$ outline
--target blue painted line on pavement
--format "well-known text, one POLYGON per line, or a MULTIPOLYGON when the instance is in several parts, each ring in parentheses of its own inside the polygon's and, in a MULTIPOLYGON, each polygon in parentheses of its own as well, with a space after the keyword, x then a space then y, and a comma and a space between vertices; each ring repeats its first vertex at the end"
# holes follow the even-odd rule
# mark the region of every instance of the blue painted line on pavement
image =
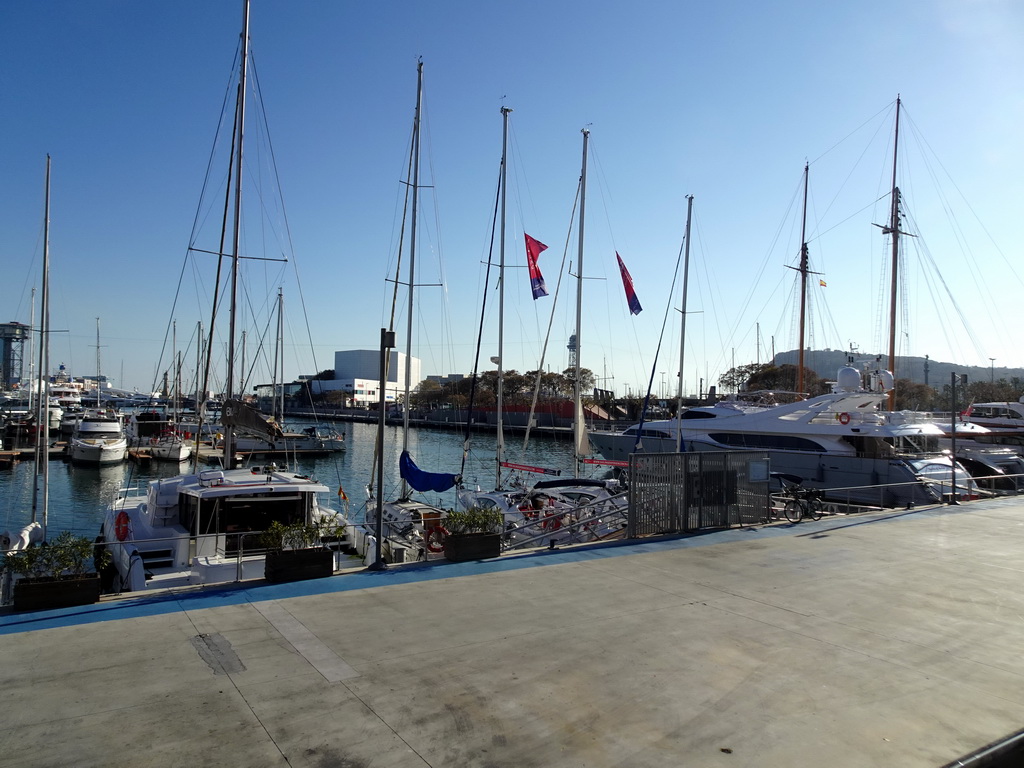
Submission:
POLYGON ((653 539, 620 541, 578 546, 565 549, 545 549, 493 559, 459 563, 437 562, 390 568, 384 571, 357 571, 325 578, 279 584, 252 583, 221 586, 192 591, 172 592, 102 602, 93 605, 44 611, 16 612, 7 609, 0 614, 0 635, 5 635, 103 622, 172 614, 178 612, 336 593, 475 575, 507 572, 536 567, 587 562, 622 556, 661 552, 720 544, 752 541, 758 539, 817 534, 870 524, 894 522, 907 518, 929 517, 982 508, 995 502, 976 502, 966 507, 937 506, 859 517, 825 517, 821 522, 732 528, 699 534, 684 534, 653 539))

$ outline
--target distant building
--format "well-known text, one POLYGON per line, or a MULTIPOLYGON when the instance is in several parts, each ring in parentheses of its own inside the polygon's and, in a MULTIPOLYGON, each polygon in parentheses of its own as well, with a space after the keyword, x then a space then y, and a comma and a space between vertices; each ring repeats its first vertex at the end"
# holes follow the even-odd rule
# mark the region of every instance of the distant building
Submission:
MULTIPOLYGON (((312 382, 314 392, 324 392, 342 390, 353 393, 353 399, 356 406, 370 406, 379 402, 380 373, 379 368, 380 350, 346 350, 335 352, 334 380, 317 380, 312 382)), ((414 391, 421 381, 421 362, 419 358, 409 357, 400 351, 392 350, 390 356, 385 394, 385 402, 395 403, 404 392, 406 369, 408 365, 411 387, 414 391)))
POLYGON ((425 379, 436 383, 441 387, 463 381, 471 377, 470 375, 462 374, 449 374, 444 376, 438 375, 428 375, 425 379))

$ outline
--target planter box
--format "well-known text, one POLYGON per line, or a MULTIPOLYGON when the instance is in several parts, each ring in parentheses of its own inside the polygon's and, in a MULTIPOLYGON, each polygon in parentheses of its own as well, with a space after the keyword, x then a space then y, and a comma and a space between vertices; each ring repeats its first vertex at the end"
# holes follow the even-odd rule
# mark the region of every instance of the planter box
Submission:
POLYGON ((498 557, 501 551, 501 533, 470 533, 468 534, 450 534, 445 537, 444 546, 444 555, 449 561, 458 562, 498 557))
POLYGON ((79 578, 68 578, 56 580, 20 579, 14 584, 13 599, 14 610, 41 610, 86 605, 98 602, 100 598, 100 577, 97 573, 79 578))
POLYGON ((265 562, 265 580, 276 583, 332 576, 334 571, 334 551, 324 548, 268 551, 265 562))

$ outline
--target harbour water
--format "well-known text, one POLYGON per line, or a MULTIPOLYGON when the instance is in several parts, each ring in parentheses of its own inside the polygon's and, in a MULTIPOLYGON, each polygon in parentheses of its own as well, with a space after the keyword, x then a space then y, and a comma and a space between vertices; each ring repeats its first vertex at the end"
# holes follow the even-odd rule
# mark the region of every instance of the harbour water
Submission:
MULTIPOLYGON (((103 512, 121 488, 142 488, 151 479, 171 476, 189 470, 190 465, 154 461, 142 466, 131 461, 108 467, 79 466, 53 459, 49 466, 49 498, 48 529, 51 535, 64 529, 92 537, 98 533, 103 512)), ((348 495, 351 519, 362 520, 366 497, 365 488, 372 475, 376 425, 363 423, 337 423, 338 430, 346 432, 347 450, 319 458, 300 458, 288 468, 317 479, 336 492, 341 486, 348 495)), ((415 462, 426 471, 458 473, 462 464, 463 440, 462 432, 412 427, 409 436, 409 450, 415 462)), ((18 531, 32 520, 33 461, 23 461, 0 473, 0 530, 18 531)), ((532 436, 528 450, 523 450, 521 436, 506 436, 506 460, 559 470, 565 475, 572 472, 572 443, 570 437, 532 436)), ((495 435, 474 433, 463 477, 467 487, 494 488, 495 435)), ((385 433, 385 499, 397 498, 399 487, 398 462, 402 441, 402 427, 388 426, 385 433)), ((416 498, 447 508, 456 506, 453 490, 442 494, 416 494, 416 498)), ((284 463, 282 459, 254 458, 249 464, 284 463)), ((299 428, 312 424, 295 421, 288 425, 299 428)), ((328 500, 334 505, 340 500, 335 496, 328 500)), ((606 469, 598 468, 596 476, 606 469)))

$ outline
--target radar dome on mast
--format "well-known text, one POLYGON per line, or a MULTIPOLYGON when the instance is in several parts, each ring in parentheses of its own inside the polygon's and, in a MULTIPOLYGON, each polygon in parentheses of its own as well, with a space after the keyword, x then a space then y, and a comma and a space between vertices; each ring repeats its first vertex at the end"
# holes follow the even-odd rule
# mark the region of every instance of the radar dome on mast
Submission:
POLYGON ((855 392, 861 387, 861 379, 860 372, 855 368, 851 366, 846 366, 838 370, 835 390, 842 392, 855 392))

